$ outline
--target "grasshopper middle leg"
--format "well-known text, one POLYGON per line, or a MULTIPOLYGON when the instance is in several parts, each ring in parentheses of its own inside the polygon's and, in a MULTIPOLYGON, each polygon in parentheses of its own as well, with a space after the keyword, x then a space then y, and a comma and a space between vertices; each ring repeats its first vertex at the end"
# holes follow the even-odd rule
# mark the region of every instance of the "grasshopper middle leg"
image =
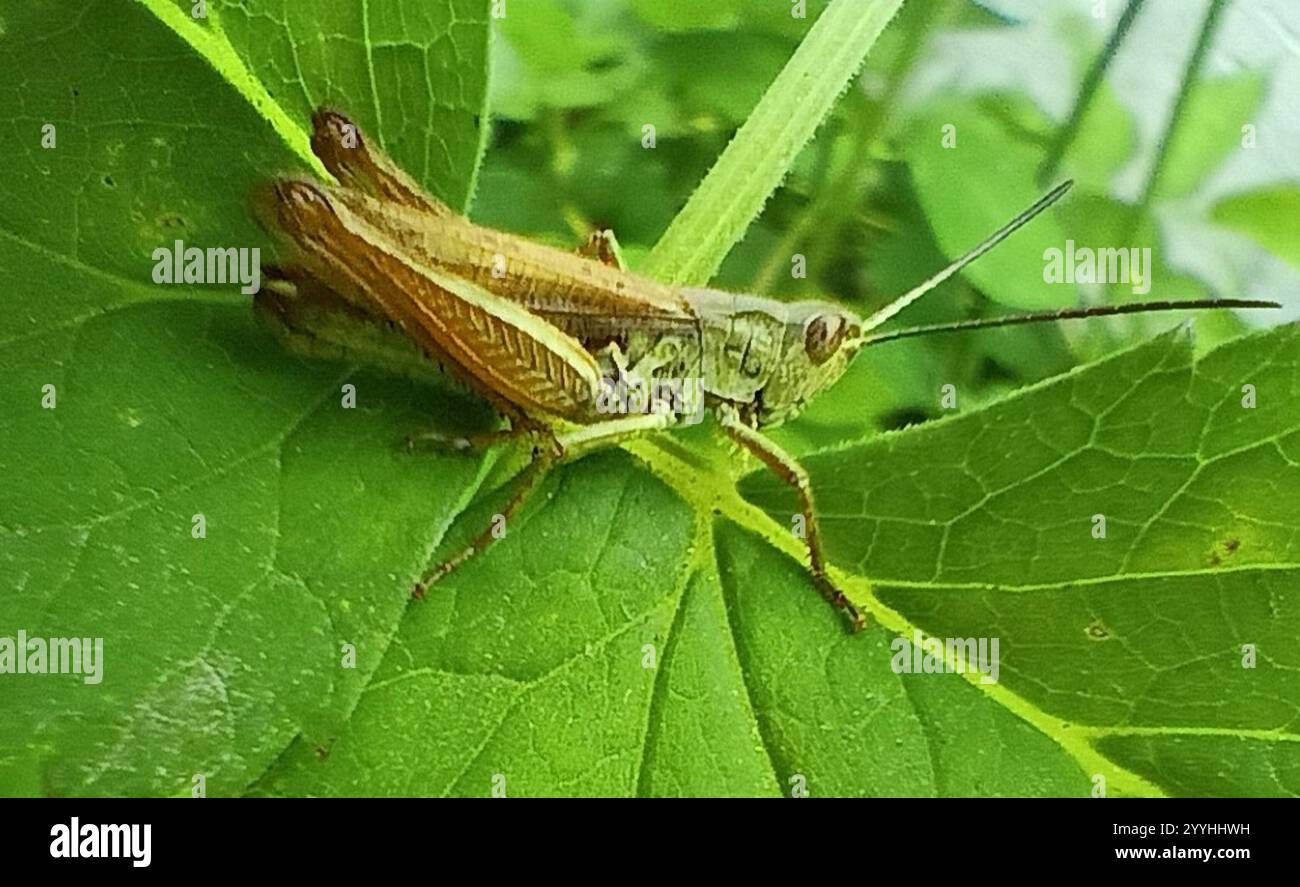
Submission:
MULTIPOLYGON (((515 488, 498 517, 508 522, 521 509, 549 471, 562 463, 580 458, 593 451, 648 433, 665 429, 672 424, 672 417, 664 412, 620 418, 559 433, 551 429, 537 433, 531 461, 515 480, 515 488)), ((467 547, 438 565, 415 584, 411 596, 422 600, 429 587, 453 571, 470 558, 486 549, 501 536, 493 532, 498 516, 494 516, 493 522, 476 536, 467 547)))
MULTIPOLYGON (((535 447, 533 457, 516 480, 514 490, 499 515, 499 519, 508 523, 530 497, 546 474, 558 463, 560 457, 556 450, 535 447)), ((492 522, 470 542, 469 546, 446 560, 416 583, 412 591, 412 596, 417 599, 423 599, 429 586, 450 573, 470 558, 490 546, 499 536, 494 532, 497 515, 492 522)))
POLYGON ((580 246, 576 251, 579 255, 599 261, 603 264, 623 270, 628 269, 616 237, 612 230, 606 229, 592 232, 587 241, 580 246))

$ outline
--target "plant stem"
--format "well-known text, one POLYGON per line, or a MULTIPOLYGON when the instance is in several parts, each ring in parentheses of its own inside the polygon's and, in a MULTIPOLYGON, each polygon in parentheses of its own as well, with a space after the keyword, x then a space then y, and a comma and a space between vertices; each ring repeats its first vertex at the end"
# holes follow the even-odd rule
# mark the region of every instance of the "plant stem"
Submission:
POLYGON ((1056 177, 1063 156, 1076 135, 1086 112, 1095 93, 1102 83, 1104 74, 1125 38, 1135 19, 1145 4, 1146 0, 1130 0, 1102 51, 1090 67, 1083 81, 1070 115, 1065 124, 1059 129, 1039 170, 1038 181, 1044 187, 1056 177))
POLYGON ((706 284, 787 174, 791 164, 859 70, 871 46, 901 6, 904 0, 832 0, 680 213, 676 217, 650 255, 645 272, 673 284, 706 284))

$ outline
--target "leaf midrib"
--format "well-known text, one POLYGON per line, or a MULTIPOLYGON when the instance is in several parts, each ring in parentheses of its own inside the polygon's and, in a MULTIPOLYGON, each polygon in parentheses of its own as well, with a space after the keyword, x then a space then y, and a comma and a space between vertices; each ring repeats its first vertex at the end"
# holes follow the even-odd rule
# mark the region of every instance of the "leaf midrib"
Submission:
MULTIPOLYGON (((652 440, 629 442, 623 446, 696 510, 698 518, 717 513, 763 539, 779 551, 803 564, 805 557, 802 544, 761 509, 743 499, 733 485, 719 486, 716 475, 702 473, 652 440)), ((1061 730, 1062 719, 1048 713, 1002 684, 984 684, 979 675, 957 668, 957 664, 945 647, 944 662, 947 669, 1052 740, 1076 761, 1085 773, 1111 771, 1109 781, 1118 791, 1145 796, 1165 796, 1164 792, 1145 778, 1107 758, 1091 745, 1084 734, 1061 730)), ((832 565, 829 570, 837 583, 858 607, 875 619, 877 623, 900 637, 929 636, 919 626, 877 598, 868 579, 847 573, 832 565)))

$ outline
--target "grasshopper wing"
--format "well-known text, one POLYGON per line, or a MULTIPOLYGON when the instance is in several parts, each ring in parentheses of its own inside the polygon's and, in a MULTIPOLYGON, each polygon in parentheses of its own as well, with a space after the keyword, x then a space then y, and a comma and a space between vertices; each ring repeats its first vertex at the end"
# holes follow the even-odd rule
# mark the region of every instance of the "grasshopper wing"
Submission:
POLYGON ((336 110, 320 109, 313 117, 312 149, 340 183, 342 188, 330 191, 331 198, 383 232, 426 266, 439 268, 520 305, 580 340, 598 339, 615 335, 628 318, 671 326, 693 326, 694 313, 679 289, 576 254, 472 223, 426 193, 363 135, 357 125, 336 110))
POLYGON ((317 184, 281 179, 270 190, 270 221, 296 244, 308 269, 340 296, 364 312, 392 320, 429 355, 449 366, 471 387, 512 416, 540 414, 580 422, 596 421, 600 374, 595 360, 576 339, 526 309, 444 269, 427 265, 317 184))

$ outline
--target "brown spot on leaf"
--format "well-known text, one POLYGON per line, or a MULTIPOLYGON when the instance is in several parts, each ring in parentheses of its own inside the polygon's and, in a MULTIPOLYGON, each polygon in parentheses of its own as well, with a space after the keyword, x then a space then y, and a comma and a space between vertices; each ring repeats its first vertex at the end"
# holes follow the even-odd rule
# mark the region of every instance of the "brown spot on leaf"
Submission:
POLYGON ((1112 636, 1109 630, 1100 620, 1096 620, 1085 627, 1085 634, 1091 639, 1096 640, 1108 640, 1112 636))
POLYGON ((1206 559, 1209 566, 1214 567, 1220 566, 1227 558, 1231 557, 1239 550, 1241 543, 1239 539, 1235 538, 1230 538, 1216 544, 1206 559))

